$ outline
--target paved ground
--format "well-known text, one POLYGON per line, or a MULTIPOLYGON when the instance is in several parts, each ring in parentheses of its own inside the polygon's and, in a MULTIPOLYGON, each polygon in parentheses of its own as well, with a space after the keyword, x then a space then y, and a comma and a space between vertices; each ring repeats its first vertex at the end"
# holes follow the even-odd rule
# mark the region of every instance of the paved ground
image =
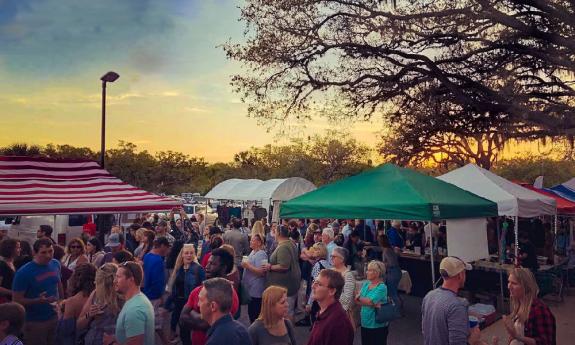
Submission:
MULTIPOLYGON (((392 323, 390 327, 387 345, 407 345, 422 344, 421 325, 421 298, 407 296, 403 295, 405 314, 403 318, 392 323)), ((575 288, 571 288, 568 296, 565 297, 565 301, 560 303, 547 298, 543 300, 549 305, 557 320, 557 344, 574 344, 575 334, 575 288)), ((505 345, 507 337, 501 319, 495 323, 482 331, 482 339, 489 340, 494 336, 499 336, 501 340, 500 344, 505 345)), ((309 332, 309 327, 296 327, 296 335, 299 345, 306 345, 309 332)), ((247 314, 247 309, 243 306, 241 321, 248 325, 247 314)), ((359 345, 362 343, 358 331, 355 337, 354 345, 359 345)))

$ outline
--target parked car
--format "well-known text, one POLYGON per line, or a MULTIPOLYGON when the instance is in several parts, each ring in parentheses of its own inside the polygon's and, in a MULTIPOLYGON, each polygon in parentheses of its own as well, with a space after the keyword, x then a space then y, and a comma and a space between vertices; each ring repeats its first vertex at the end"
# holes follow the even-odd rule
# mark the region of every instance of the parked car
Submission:
POLYGON ((212 225, 217 217, 217 213, 207 204, 207 214, 206 211, 206 204, 183 204, 182 206, 189 218, 198 214, 203 214, 206 218, 206 225, 212 225))

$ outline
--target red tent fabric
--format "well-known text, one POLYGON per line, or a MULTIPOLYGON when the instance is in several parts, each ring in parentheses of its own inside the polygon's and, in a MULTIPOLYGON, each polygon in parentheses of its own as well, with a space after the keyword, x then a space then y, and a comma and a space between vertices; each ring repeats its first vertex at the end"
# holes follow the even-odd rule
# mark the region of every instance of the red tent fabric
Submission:
POLYGON ((532 185, 525 183, 518 183, 522 186, 529 189, 544 195, 555 199, 556 201, 558 214, 575 214, 575 202, 566 199, 561 197, 554 193, 544 190, 536 188, 532 185))
POLYGON ((128 184, 115 177, 100 167, 98 163, 92 161, 78 160, 58 160, 42 158, 0 156, 0 215, 32 215, 121 213, 162 212, 181 205, 181 202, 145 191, 128 184))

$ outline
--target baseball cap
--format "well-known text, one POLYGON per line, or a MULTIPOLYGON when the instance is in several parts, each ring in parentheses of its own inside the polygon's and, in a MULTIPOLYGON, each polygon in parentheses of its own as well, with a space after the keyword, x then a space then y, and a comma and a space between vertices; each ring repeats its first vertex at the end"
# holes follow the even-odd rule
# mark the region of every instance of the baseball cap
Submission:
POLYGON ((115 233, 113 234, 112 234, 108 237, 108 241, 106 245, 106 246, 111 247, 116 247, 121 245, 120 238, 119 234, 115 233))
POLYGON ((458 274, 464 270, 472 270, 472 266, 468 263, 465 262, 461 259, 457 257, 452 256, 448 256, 443 259, 440 264, 440 271, 444 276, 445 274, 449 277, 452 277, 458 274))

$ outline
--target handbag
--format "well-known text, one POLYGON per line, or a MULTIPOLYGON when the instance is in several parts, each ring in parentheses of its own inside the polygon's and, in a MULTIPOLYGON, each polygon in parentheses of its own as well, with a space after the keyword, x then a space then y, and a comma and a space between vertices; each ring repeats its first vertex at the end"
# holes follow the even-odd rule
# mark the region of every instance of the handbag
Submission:
POLYGON ((377 323, 386 323, 401 318, 401 312, 399 307, 395 305, 394 301, 389 300, 388 303, 384 304, 377 308, 375 308, 375 319, 377 323))

